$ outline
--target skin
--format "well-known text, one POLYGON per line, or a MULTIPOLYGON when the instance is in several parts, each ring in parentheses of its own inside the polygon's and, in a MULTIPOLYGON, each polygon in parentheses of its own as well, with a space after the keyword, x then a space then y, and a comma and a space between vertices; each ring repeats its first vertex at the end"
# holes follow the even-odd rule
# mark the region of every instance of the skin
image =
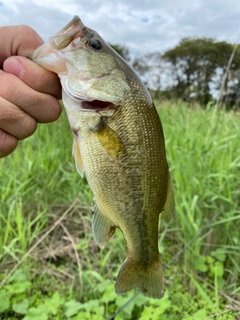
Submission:
POLYGON ((37 127, 37 123, 47 123, 57 120, 61 112, 61 106, 58 100, 61 99, 61 86, 57 75, 54 73, 43 68, 26 58, 30 54, 38 47, 43 44, 43 40, 30 26, 19 26, 1 27, 0 30, 0 121, 0 157, 8 156, 16 147, 19 141, 26 138, 34 133, 37 127))

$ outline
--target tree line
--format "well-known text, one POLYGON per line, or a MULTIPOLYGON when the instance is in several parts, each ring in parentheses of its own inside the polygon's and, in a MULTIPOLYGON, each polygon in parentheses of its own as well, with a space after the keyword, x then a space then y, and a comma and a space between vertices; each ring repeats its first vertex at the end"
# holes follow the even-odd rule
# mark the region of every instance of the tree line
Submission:
POLYGON ((210 100, 216 100, 221 104, 240 107, 240 52, 237 45, 232 44, 225 41, 217 41, 211 38, 183 38, 177 46, 163 53, 156 52, 138 56, 131 59, 129 50, 125 47, 114 44, 113 48, 129 62, 140 76, 155 97, 162 99, 179 99, 190 102, 197 102, 205 106, 210 100))

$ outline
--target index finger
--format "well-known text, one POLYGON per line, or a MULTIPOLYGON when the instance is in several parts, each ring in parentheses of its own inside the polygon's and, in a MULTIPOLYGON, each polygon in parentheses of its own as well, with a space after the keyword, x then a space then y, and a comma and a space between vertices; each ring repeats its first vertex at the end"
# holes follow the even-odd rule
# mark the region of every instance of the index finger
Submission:
POLYGON ((0 49, 0 65, 2 65, 6 58, 14 55, 18 55, 27 57, 31 53, 44 42, 41 37, 37 33, 37 32, 30 27, 25 25, 18 26, 9 26, 0 28, 0 37, 1 43, 5 43, 0 49))

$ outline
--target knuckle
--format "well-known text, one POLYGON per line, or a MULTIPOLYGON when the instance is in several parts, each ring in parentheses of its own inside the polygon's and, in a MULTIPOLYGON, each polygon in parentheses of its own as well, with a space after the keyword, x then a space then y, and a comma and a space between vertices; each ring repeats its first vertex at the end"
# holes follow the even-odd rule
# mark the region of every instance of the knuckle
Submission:
POLYGON ((28 34, 35 33, 34 29, 31 27, 27 25, 22 24, 22 25, 19 26, 21 32, 25 34, 28 34))
POLYGON ((44 102, 43 103, 43 98, 42 94, 37 92, 38 91, 33 91, 35 92, 31 92, 27 93, 26 91, 26 94, 20 104, 22 105, 20 106, 24 106, 24 110, 26 107, 31 113, 31 109, 34 107, 42 106, 44 102))
POLYGON ((0 88, 0 96, 4 98, 10 96, 15 92, 17 88, 16 87, 15 82, 12 75, 7 73, 3 71, 1 71, 0 76, 1 85, 0 88))
POLYGON ((0 129, 0 157, 2 157, 6 156, 12 152, 17 146, 18 142, 18 139, 8 134, 4 131, 0 129))
POLYGON ((32 39, 33 39, 37 36, 38 36, 37 32, 31 27, 27 25, 21 24, 23 25, 19 25, 19 34, 21 34, 22 38, 28 40, 32 41, 32 39))
POLYGON ((15 77, 14 77, 9 74, 5 73, 5 74, 2 80, 1 78, 3 84, 0 88, 0 96, 10 102, 14 104, 19 106, 22 110, 28 109, 31 111, 32 107, 42 105, 43 101, 43 98, 41 93, 33 90, 28 87, 22 83, 19 83, 19 80, 15 82, 15 77))
POLYGON ((22 126, 23 128, 19 130, 19 139, 22 140, 30 136, 36 131, 37 127, 37 123, 35 119, 29 116, 28 117, 24 117, 22 121, 22 126))
POLYGON ((37 120, 39 121, 37 122, 46 123, 56 121, 59 117, 62 111, 60 102, 57 99, 50 95, 45 95, 46 99, 45 98, 43 106, 44 105, 41 110, 41 114, 39 114, 37 120))
POLYGON ((36 75, 31 83, 28 84, 33 88, 33 89, 38 91, 44 93, 52 95, 56 97, 61 97, 61 86, 60 81, 57 75, 56 74, 41 67, 37 66, 37 67, 41 69, 36 70, 36 75))
MULTIPOLYGON (((36 119, 31 116, 20 109, 15 107, 10 104, 7 104, 1 107, 0 108, 0 131, 1 147, 5 141, 4 139, 14 139, 8 137, 14 137, 17 139, 23 139, 31 135, 35 132, 37 125, 36 119)), ((10 141, 7 145, 11 142, 10 141)))
POLYGON ((59 117, 60 115, 62 110, 60 102, 56 99, 52 97, 52 101, 49 107, 49 109, 51 112, 49 114, 49 122, 51 122, 56 121, 59 117))

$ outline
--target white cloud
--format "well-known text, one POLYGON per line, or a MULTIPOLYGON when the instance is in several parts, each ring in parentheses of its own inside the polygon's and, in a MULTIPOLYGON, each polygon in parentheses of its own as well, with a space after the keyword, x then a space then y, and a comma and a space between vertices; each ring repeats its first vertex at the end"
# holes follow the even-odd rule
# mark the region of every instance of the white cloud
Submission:
POLYGON ((205 0, 181 0, 183 1, 175 0, 168 1, 162 0, 124 0, 120 1, 102 0, 50 0, 0 0, 0 26, 6 25, 27 24, 32 27, 46 40, 52 35, 63 27, 71 20, 74 15, 79 15, 85 24, 87 26, 95 30, 102 35, 105 40, 115 44, 126 45, 133 52, 145 53, 155 51, 163 52, 177 44, 181 38, 188 36, 211 37, 221 40, 235 42, 239 41, 238 36, 240 31, 239 24, 240 9, 239 0, 225 1, 213 0, 209 1, 205 0))

